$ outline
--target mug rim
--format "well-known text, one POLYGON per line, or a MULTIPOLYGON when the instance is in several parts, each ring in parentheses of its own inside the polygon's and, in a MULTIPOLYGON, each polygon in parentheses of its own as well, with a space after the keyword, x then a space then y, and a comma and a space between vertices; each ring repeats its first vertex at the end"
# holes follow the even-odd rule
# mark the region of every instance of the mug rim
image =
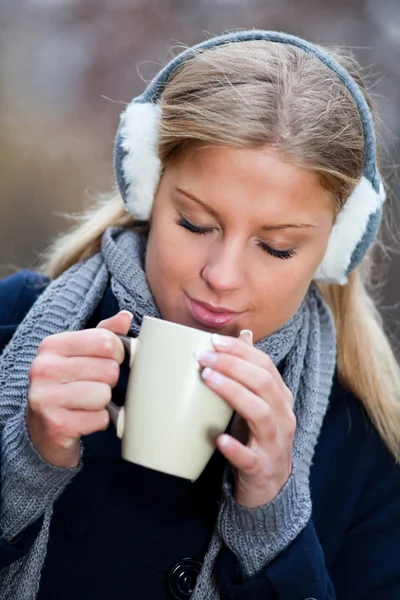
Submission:
POLYGON ((212 332, 199 329, 187 325, 183 325, 179 323, 172 322, 165 319, 154 317, 149 315, 145 315, 142 320, 142 326, 145 320, 156 322, 154 321, 160 322, 168 326, 170 326, 184 330, 190 330, 200 334, 208 335, 208 336, 212 335, 212 332))

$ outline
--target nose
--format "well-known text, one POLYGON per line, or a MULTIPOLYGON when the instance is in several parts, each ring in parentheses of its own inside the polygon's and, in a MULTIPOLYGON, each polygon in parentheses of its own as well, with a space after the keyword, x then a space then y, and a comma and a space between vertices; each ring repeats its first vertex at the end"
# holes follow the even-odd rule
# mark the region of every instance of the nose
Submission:
POLYGON ((211 248, 205 265, 202 270, 201 274, 203 279, 216 294, 229 293, 242 287, 244 283, 245 275, 244 255, 243 248, 239 248, 239 244, 221 242, 211 248))

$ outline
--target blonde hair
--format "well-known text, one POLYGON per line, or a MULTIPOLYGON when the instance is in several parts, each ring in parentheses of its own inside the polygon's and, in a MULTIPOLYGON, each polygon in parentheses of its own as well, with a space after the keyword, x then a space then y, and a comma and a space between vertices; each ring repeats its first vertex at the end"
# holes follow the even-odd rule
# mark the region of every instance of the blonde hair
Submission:
MULTIPOLYGON (((163 167, 194 144, 234 147, 274 147, 294 164, 318 173, 322 186, 330 191, 335 214, 339 212, 362 175, 364 159, 364 142, 361 120, 354 100, 334 73, 313 56, 293 46, 263 41, 249 41, 217 47, 199 54, 179 67, 168 82, 159 100, 162 111, 158 151, 163 167)), ((338 372, 341 380, 362 402, 372 421, 392 454, 400 462, 400 371, 373 301, 367 290, 369 271, 363 264, 350 275, 348 285, 319 285, 320 289, 333 312, 337 330, 338 356, 338 372)), ((148 223, 138 223, 129 215, 119 194, 101 200, 96 207, 81 217, 81 223, 52 246, 43 264, 44 272, 55 278, 71 265, 96 251, 106 227, 115 225, 146 229, 148 223)), ((329 48, 330 53, 352 74, 364 92, 371 109, 371 103, 360 75, 360 68, 352 56, 329 48)))

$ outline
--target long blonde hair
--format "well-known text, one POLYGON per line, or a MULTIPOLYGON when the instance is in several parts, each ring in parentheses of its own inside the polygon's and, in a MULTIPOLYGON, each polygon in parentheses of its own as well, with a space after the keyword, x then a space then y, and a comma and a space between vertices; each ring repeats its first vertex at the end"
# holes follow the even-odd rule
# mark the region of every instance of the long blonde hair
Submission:
MULTIPOLYGON (((164 167, 180 153, 195 143, 233 147, 273 147, 295 164, 318 173, 322 185, 330 191, 335 213, 339 212, 362 175, 364 158, 364 141, 360 117, 353 99, 334 73, 313 56, 292 46, 262 41, 251 41, 214 48, 199 54, 179 67, 169 81, 160 98, 162 114, 158 152, 164 167)), ((400 462, 400 371, 373 301, 367 290, 369 271, 363 264, 350 274, 348 285, 320 285, 320 289, 333 312, 337 331, 338 355, 338 372, 341 380, 360 400, 390 451, 400 462)), ((71 265, 96 251, 105 228, 115 225, 146 229, 149 223, 138 223, 126 211, 121 197, 117 193, 100 200, 96 206, 79 218, 80 222, 71 232, 56 241, 43 261, 43 271, 55 278, 71 265)), ((360 75, 360 67, 351 55, 329 48, 329 52, 356 78, 372 110, 372 105, 360 75)))

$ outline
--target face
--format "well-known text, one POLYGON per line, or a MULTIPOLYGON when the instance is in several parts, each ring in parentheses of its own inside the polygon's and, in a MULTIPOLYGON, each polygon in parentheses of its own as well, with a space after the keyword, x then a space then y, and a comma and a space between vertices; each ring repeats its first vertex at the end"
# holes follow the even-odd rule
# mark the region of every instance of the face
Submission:
POLYGON ((190 152, 165 168, 154 202, 146 258, 146 271, 149 284, 163 319, 200 329, 235 336, 243 329, 251 329, 257 341, 279 329, 294 314, 301 303, 325 252, 334 217, 327 193, 320 185, 316 174, 291 165, 271 149, 238 149, 210 147, 190 152))

